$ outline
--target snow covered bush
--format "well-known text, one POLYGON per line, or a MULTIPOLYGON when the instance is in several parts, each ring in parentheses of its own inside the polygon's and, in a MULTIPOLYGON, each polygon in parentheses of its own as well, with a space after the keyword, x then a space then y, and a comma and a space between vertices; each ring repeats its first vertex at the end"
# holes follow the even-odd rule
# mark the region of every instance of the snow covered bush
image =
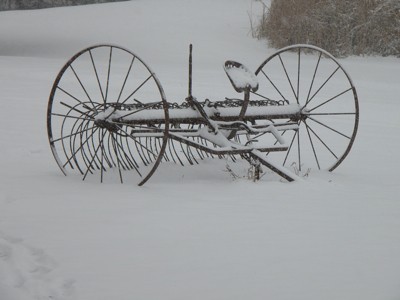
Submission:
POLYGON ((391 55, 400 56, 400 0, 295 0, 271 0, 270 6, 265 9, 257 30, 257 37, 262 38, 267 38, 271 46, 278 48, 297 43, 308 43, 321 47, 338 56, 357 55, 381 55, 386 56, 391 55))

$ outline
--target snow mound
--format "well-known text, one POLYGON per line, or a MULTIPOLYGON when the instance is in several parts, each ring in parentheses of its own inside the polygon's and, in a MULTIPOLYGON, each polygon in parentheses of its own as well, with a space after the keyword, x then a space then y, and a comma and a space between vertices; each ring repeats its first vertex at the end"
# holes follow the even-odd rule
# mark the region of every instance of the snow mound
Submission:
POLYGON ((10 237, 5 235, 0 232, 0 299, 9 300, 43 300, 47 299, 58 300, 68 300, 75 299, 74 292, 73 281, 60 279, 53 273, 56 268, 56 263, 41 250, 37 249, 25 244, 22 240, 10 237))

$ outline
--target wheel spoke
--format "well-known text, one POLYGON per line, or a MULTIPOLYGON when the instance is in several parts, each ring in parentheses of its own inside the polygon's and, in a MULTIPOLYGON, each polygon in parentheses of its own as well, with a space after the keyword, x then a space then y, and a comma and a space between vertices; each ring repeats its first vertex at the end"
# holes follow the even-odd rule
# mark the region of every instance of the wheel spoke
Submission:
POLYGON ((91 60, 92 64, 95 74, 100 91, 102 96, 103 102, 105 105, 106 101, 102 87, 100 81, 98 74, 97 69, 95 65, 94 59, 92 53, 91 49, 90 51, 89 49, 89 53, 91 60))
POLYGON ((340 66, 338 66, 335 70, 326 80, 313 95, 308 101, 307 104, 308 105, 315 97, 323 88, 326 84, 335 74, 340 68, 340 66))
POLYGON ((331 98, 327 100, 315 107, 307 111, 311 112, 320 107, 324 105, 341 96, 354 89, 351 86, 350 88, 342 92, 331 98))
MULTIPOLYGON (((98 139, 100 140, 101 150, 101 162, 100 177, 101 183, 103 183, 104 171, 105 170, 104 163, 104 146, 103 139, 98 139)), ((105 135, 104 134, 104 129, 101 129, 101 134, 105 135)))
POLYGON ((149 79, 153 77, 153 74, 152 74, 144 80, 128 97, 121 103, 124 104, 135 94, 135 93, 147 83, 149 79))
MULTIPOLYGON (((70 97, 75 100, 82 105, 85 106, 84 102, 79 99, 59 86, 57 86, 57 89, 61 90, 64 93, 70 97)), ((90 109, 89 107, 88 109, 90 109)))
POLYGON ((296 96, 297 104, 299 104, 299 100, 300 94, 299 96, 300 90, 300 76, 301 70, 300 72, 301 68, 300 70, 301 62, 301 48, 299 48, 298 51, 298 69, 297 86, 297 94, 296 96))
POLYGON ((311 117, 309 117, 309 119, 321 125, 322 126, 323 126, 328 129, 329 129, 334 132, 348 139, 350 139, 352 138, 348 136, 329 126, 311 117))
POLYGON ((97 113, 97 110, 94 104, 94 103, 89 95, 80 78, 73 67, 72 64, 69 66, 70 68, 73 72, 80 85, 85 93, 89 101, 93 106, 94 109, 97 113))
MULTIPOLYGON (((297 134, 298 151, 298 170, 301 171, 301 149, 300 138, 300 134, 297 134)), ((299 128, 301 124, 300 122, 299 126, 299 128)))
POLYGON ((112 57, 112 53, 113 47, 110 47, 110 51, 109 58, 108 67, 107 78, 106 85, 105 102, 103 103, 106 103, 108 98, 109 85, 110 81, 111 64, 112 57))
POLYGON ((292 91, 294 95, 297 102, 298 104, 298 96, 297 96, 292 83, 287 71, 287 70, 283 61, 280 54, 278 56, 284 71, 287 79, 290 85, 292 91))
POLYGON ((71 106, 61 101, 60 104, 69 108, 71 109, 69 110, 73 110, 77 112, 82 115, 87 115, 88 113, 87 111, 86 113, 79 110, 74 107, 71 106))
POLYGON ((333 113, 307 113, 307 116, 316 116, 321 115, 319 116, 329 115, 327 116, 332 115, 356 115, 356 112, 351 112, 347 113, 341 112, 337 112, 333 113))
POLYGON ((307 123, 304 120, 305 127, 306 125, 307 132, 311 146, 312 146, 313 153, 319 170, 321 170, 321 169, 318 158, 316 152, 313 141, 312 140, 309 127, 307 123))
POLYGON ((319 136, 311 127, 308 127, 309 129, 326 148, 337 160, 338 158, 338 157, 331 149, 319 136))
POLYGON ((133 56, 129 67, 126 75, 122 86, 117 100, 117 103, 119 103, 120 99, 125 87, 126 83, 131 71, 135 58, 134 56, 133 56))
POLYGON ((286 153, 286 155, 284 160, 283 165, 285 165, 288 157, 293 145, 293 143, 296 137, 297 134, 298 136, 299 130, 296 130, 295 134, 293 136, 289 147, 286 153))
POLYGON ((51 115, 56 116, 62 117, 65 118, 69 118, 81 120, 90 121, 94 119, 91 117, 86 118, 82 117, 78 117, 74 116, 66 115, 55 113, 51 113, 51 115))
POLYGON ((79 134, 93 129, 97 127, 94 126, 77 132, 75 132, 69 135, 61 137, 57 139, 51 140, 51 143, 55 143, 62 140, 66 139, 79 134))
POLYGON ((251 93, 264 99, 267 100, 271 101, 271 99, 256 92, 254 92, 250 90, 250 94, 251 93))
POLYGON ((153 102, 155 103, 150 103, 143 105, 145 106, 141 108, 134 111, 130 112, 125 115, 118 118, 120 120, 121 120, 126 117, 142 111, 153 107, 159 104, 161 102, 153 102))
POLYGON ((286 99, 282 94, 280 91, 272 81, 266 74, 262 69, 261 71, 263 75, 264 75, 274 88, 280 95, 282 98, 283 99, 285 100, 286 99))
POLYGON ((313 87, 314 83, 318 68, 319 68, 320 61, 322 56, 322 52, 320 52, 319 55, 317 63, 315 68, 314 71, 313 77, 311 83, 307 96, 307 98, 305 106, 307 106, 308 102, 309 102, 309 98, 313 87))

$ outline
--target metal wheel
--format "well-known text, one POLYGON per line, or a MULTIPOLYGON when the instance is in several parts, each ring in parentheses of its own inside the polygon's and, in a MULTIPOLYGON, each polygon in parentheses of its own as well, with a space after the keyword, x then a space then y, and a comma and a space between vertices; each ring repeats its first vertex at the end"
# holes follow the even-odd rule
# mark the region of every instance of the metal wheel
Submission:
POLYGON ((75 55, 66 63, 57 76, 52 88, 48 104, 47 119, 48 136, 52 152, 62 172, 66 175, 68 169, 79 172, 85 181, 89 174, 95 174, 94 178, 116 178, 122 182, 126 178, 134 176, 139 185, 144 184, 152 175, 163 157, 167 143, 169 123, 167 102, 162 87, 156 76, 144 62, 132 52, 114 45, 97 45, 84 49, 75 55), (125 121, 137 113, 157 109, 163 121, 158 124, 129 125, 125 121), (147 136, 136 136, 131 133, 135 131, 146 131, 147 136))
POLYGON ((353 144, 357 132, 359 116, 359 107, 357 93, 350 77, 338 61, 330 54, 323 50, 313 46, 305 45, 294 45, 281 49, 262 63, 255 73, 258 78, 260 85, 259 91, 252 94, 252 98, 280 100, 290 104, 297 103, 301 109, 301 113, 289 120, 281 120, 285 122, 296 122, 299 127, 299 131, 283 131, 283 136, 289 146, 288 150, 283 153, 266 153, 285 166, 293 169, 303 175, 311 170, 327 170, 331 171, 338 167, 348 154, 353 144))

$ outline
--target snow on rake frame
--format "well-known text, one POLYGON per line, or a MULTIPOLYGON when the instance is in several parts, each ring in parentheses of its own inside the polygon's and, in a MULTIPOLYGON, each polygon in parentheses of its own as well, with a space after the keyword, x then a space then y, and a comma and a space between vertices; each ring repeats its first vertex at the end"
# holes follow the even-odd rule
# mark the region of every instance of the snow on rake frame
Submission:
POLYGON ((241 158, 247 160, 258 168, 261 164, 289 181, 297 180, 299 173, 312 169, 332 171, 342 163, 352 147, 358 127, 359 109, 356 90, 349 75, 332 55, 322 49, 308 45, 294 45, 281 49, 264 61, 254 73, 238 62, 228 60, 223 67, 235 90, 243 95, 239 98, 226 98, 220 101, 198 101, 192 95, 192 46, 190 46, 189 65, 189 87, 188 96, 182 104, 167 102, 163 89, 154 72, 134 53, 116 45, 97 45, 82 50, 71 58, 60 71, 53 85, 48 103, 47 120, 48 136, 52 152, 60 169, 66 176, 68 168, 78 172, 86 179, 90 175, 96 175, 102 183, 105 177, 113 177, 123 182, 124 178, 133 176, 139 185, 143 185, 154 173, 161 162, 173 162, 179 164, 194 164, 205 158, 219 158, 230 156, 234 160, 241 158))

